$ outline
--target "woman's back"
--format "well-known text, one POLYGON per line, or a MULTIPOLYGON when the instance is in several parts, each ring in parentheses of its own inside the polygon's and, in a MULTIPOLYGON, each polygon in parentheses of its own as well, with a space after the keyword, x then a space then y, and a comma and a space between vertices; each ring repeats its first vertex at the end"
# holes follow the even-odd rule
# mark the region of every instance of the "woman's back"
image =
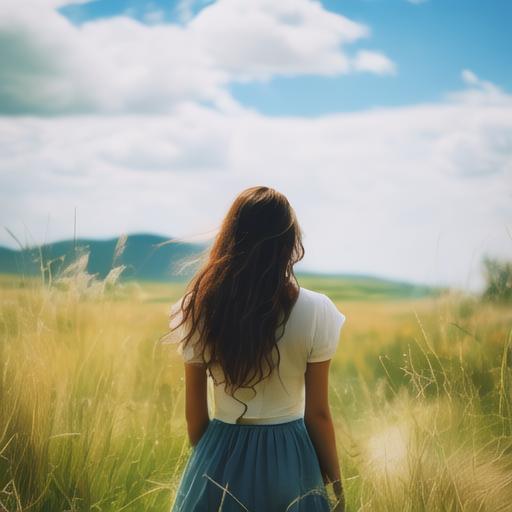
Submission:
MULTIPOLYGON (((251 423, 272 424, 290 421, 304 416, 305 396, 305 384, 304 377, 308 362, 317 362, 331 359, 336 351, 339 340, 340 330, 345 321, 345 317, 336 307, 330 298, 323 294, 306 288, 300 287, 298 296, 285 326, 284 334, 277 343, 280 355, 279 372, 275 369, 270 376, 257 383, 253 388, 238 388, 233 397, 224 390, 223 373, 219 365, 212 365, 211 371, 216 380, 209 377, 208 382, 211 417, 216 418, 228 423, 251 423)), ((187 363, 203 363, 196 337, 184 350, 179 345, 179 351, 187 363)), ((178 311, 181 299, 173 306, 172 311, 178 311)), ((172 325, 179 324, 180 316, 173 318, 172 325)), ((277 354, 275 350, 272 355, 275 364, 277 364, 277 354)))

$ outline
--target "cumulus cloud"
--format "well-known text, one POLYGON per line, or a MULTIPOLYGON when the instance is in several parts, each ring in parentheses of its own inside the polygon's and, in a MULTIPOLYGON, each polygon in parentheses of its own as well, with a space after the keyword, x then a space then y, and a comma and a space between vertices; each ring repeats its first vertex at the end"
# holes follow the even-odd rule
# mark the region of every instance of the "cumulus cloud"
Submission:
POLYGON ((70 236, 74 207, 78 206, 79 230, 82 235, 109 236, 124 231, 148 230, 183 237, 217 228, 231 200, 244 187, 264 183, 285 192, 294 206, 304 229, 307 252, 304 267, 329 271, 369 272, 420 282, 447 282, 464 287, 479 284, 479 257, 484 250, 504 255, 509 248, 505 230, 507 219, 512 218, 512 97, 504 93, 501 104, 463 95, 473 89, 485 96, 475 83, 452 100, 451 94, 442 102, 307 118, 293 117, 270 118, 249 110, 222 112, 191 102, 181 104, 172 115, 67 116, 59 118, 0 118, 0 168, 3 223, 16 231, 22 221, 36 233, 44 234, 50 213, 51 239, 70 236))
POLYGON ((177 15, 179 20, 184 23, 188 21, 193 18, 194 14, 194 7, 198 4, 205 4, 213 0, 203 0, 199 3, 198 0, 178 0, 175 7, 174 11, 177 15))
POLYGON ((217 66, 225 70, 235 79, 266 79, 274 75, 286 74, 291 75, 310 73, 326 75, 350 72, 349 60, 342 50, 342 45, 350 43, 368 35, 369 29, 364 25, 354 22, 343 16, 326 11, 320 3, 307 0, 282 0, 278 2, 270 0, 259 0, 252 2, 245 2, 238 0, 222 0, 203 10, 189 23, 188 27, 209 51, 217 66))
POLYGON ((55 11, 39 7, 34 9, 10 10, 8 16, 0 16, 0 33, 4 39, 0 93, 0 108, 6 113, 34 113, 39 114, 102 112, 171 111, 175 104, 185 100, 205 101, 228 107, 233 102, 222 86, 227 80, 226 74, 213 66, 210 58, 187 34, 181 27, 169 25, 146 25, 124 16, 99 20, 76 27, 55 11))
POLYGON ((152 9, 154 10, 149 10, 145 12, 143 17, 145 22, 145 23, 150 24, 162 23, 165 19, 165 14, 164 10, 160 9, 152 9))
POLYGON ((454 101, 461 101, 467 103, 473 103, 478 104, 485 102, 488 104, 496 104, 498 105, 510 103, 510 96, 494 83, 480 79, 472 70, 464 69, 461 73, 461 77, 464 83, 470 87, 462 91, 458 91, 450 94, 448 98, 454 101))
MULTIPOLYGON (((236 103, 227 86, 234 81, 265 80, 278 75, 329 75, 353 72, 396 73, 396 65, 378 50, 361 49, 352 56, 346 47, 371 36, 369 27, 323 9, 321 3, 308 0, 220 0, 191 17, 192 3, 183 0, 183 25, 161 23, 163 14, 156 12, 146 25, 126 16, 95 20, 76 27, 54 10, 66 0, 25 0, 22 9, 16 0, 0 2, 0 76, 0 198, 3 224, 18 233, 29 226, 31 243, 71 236, 74 208, 78 207, 78 228, 81 236, 115 236, 122 232, 149 231, 184 237, 216 229, 232 199, 244 187, 265 183, 284 192, 295 207, 305 234, 306 255, 304 268, 328 271, 365 272, 429 283, 446 282, 463 286, 478 282, 478 258, 485 249, 498 254, 510 251, 504 225, 512 216, 512 95, 466 69, 462 73, 463 88, 434 103, 304 118, 300 117, 267 117, 236 103)), ((4 231, 0 243, 13 245, 4 231)))
POLYGON ((395 74, 396 70, 396 65, 385 55, 379 52, 364 50, 359 50, 353 60, 353 67, 359 71, 366 71, 378 74, 395 74))
MULTIPOLYGON (((183 25, 162 23, 163 13, 159 10, 147 14, 149 23, 142 23, 128 16, 93 20, 76 27, 54 8, 67 2, 63 0, 28 1, 22 5, 15 0, 5 0, 0 8, 0 37, 3 41, 0 94, 0 111, 4 113, 26 113, 43 114, 97 112, 171 112, 180 101, 200 101, 228 111, 238 107, 226 87, 233 81, 266 80, 273 76, 310 74, 331 75, 363 70, 378 73, 389 70, 392 62, 382 54, 367 52, 359 55, 352 66, 344 46, 370 35, 368 27, 326 10, 317 2, 310 0, 254 0, 249 3, 242 0, 220 0, 207 6, 183 25)), ((191 11, 190 3, 182 2, 180 6, 185 13, 191 11)))

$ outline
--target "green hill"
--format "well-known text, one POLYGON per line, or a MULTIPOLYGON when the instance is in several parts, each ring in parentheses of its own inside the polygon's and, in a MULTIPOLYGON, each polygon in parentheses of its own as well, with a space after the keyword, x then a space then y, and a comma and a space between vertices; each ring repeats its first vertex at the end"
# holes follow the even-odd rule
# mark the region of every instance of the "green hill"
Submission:
POLYGON ((303 286, 326 294, 335 301, 350 300, 409 299, 419 298, 438 294, 444 289, 420 284, 411 283, 362 274, 328 274, 306 273, 296 273, 298 279, 303 286))
POLYGON ((150 234, 134 234, 127 237, 125 247, 119 258, 114 262, 115 250, 118 238, 102 240, 86 239, 66 240, 20 250, 14 250, 0 246, 0 273, 34 275, 41 274, 41 261, 46 268, 50 268, 53 275, 76 259, 77 255, 89 252, 87 271, 92 274, 97 274, 99 278, 104 278, 112 267, 122 264, 127 266, 122 275, 125 279, 156 280, 186 279, 193 271, 189 269, 181 274, 176 274, 180 264, 185 258, 192 258, 199 255, 207 246, 199 244, 179 243, 157 246, 172 239, 150 234))
MULTIPOLYGON (((188 281, 198 267, 193 263, 182 269, 183 262, 191 262, 207 249, 206 244, 175 243, 160 245, 173 239, 151 234, 133 234, 128 236, 123 250, 118 258, 114 261, 114 257, 118 238, 113 238, 104 240, 86 239, 66 240, 18 250, 0 247, 0 274, 35 276, 40 275, 43 267, 46 276, 50 271, 53 276, 57 275, 63 268, 76 260, 78 255, 89 254, 86 270, 100 278, 104 278, 113 266, 123 265, 127 266, 120 277, 124 280, 131 280, 161 282, 181 282, 188 281)), ((356 300, 417 298, 438 293, 440 290, 432 287, 382 278, 370 275, 338 274, 323 274, 297 271, 296 275, 301 285, 327 294, 334 300, 356 300)))

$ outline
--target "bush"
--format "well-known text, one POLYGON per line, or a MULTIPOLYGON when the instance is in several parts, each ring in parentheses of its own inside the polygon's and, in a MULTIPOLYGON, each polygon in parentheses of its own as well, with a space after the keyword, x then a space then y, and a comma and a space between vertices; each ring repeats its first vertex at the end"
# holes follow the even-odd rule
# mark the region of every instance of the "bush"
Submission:
POLYGON ((495 258, 491 258, 486 256, 483 260, 483 264, 485 269, 486 287, 481 299, 495 302, 512 302, 512 262, 506 261, 501 261, 495 258))

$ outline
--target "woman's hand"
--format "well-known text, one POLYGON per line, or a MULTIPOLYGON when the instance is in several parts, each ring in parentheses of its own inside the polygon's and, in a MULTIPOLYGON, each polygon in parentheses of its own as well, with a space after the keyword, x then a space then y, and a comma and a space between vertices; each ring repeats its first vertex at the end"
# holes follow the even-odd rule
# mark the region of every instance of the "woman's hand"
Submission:
POLYGON ((336 504, 332 512, 344 512, 345 508, 345 501, 343 488, 341 479, 330 481, 328 477, 324 473, 323 478, 324 484, 326 488, 331 485, 332 485, 333 492, 336 498, 336 504))
POLYGON ((334 480, 332 484, 333 491, 336 498, 336 503, 334 507, 331 512, 345 512, 345 502, 343 489, 341 480, 334 480))

